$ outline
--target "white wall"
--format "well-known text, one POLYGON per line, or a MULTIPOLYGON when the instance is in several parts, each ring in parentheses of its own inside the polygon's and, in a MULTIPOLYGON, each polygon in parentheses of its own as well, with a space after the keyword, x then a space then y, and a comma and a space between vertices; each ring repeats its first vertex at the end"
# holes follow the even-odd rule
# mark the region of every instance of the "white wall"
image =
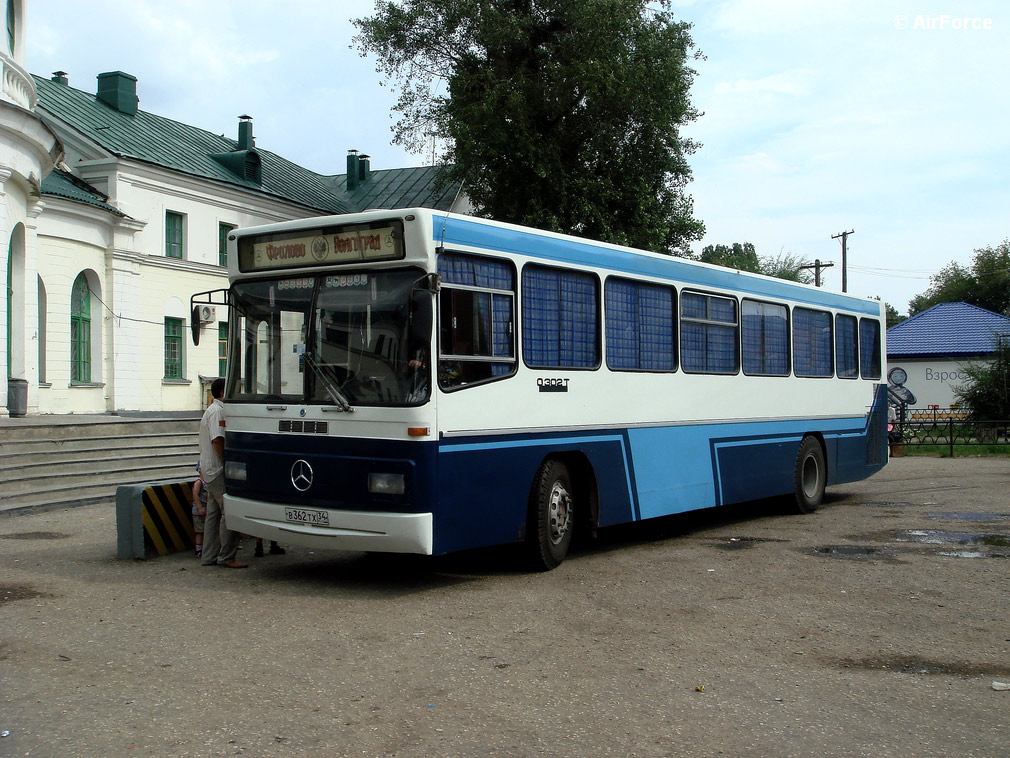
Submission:
MULTIPOLYGON (((41 272, 47 295, 47 385, 40 390, 40 413, 91 413, 111 411, 167 411, 200 410, 203 401, 200 377, 218 376, 217 323, 203 326, 200 346, 191 345, 189 305, 193 293, 227 287, 227 270, 219 265, 218 232, 220 223, 241 227, 307 216, 306 210, 248 192, 153 167, 98 155, 97 151, 74 165, 82 177, 109 194, 109 202, 129 216, 126 220, 114 213, 67 201, 47 197, 47 207, 38 220, 41 272), (101 299, 95 298, 102 327, 93 343, 92 386, 70 385, 70 291, 78 272, 93 270, 101 299), (183 319, 183 381, 164 379, 165 316, 183 319), (183 259, 165 257, 165 211, 183 214, 183 259)), ((218 320, 228 318, 224 308, 219 308, 218 320)))
MULTIPOLYGON (((40 413, 99 413, 107 410, 103 380, 103 326, 108 315, 102 304, 108 290, 105 280, 105 248, 77 238, 53 236, 41 232, 38 237, 39 273, 46 290, 46 382, 38 387, 40 413), (78 275, 85 271, 94 294, 91 298, 92 340, 92 374, 90 383, 71 385, 71 329, 70 316, 72 287, 78 275)), ((46 210, 40 220, 48 214, 46 210)))

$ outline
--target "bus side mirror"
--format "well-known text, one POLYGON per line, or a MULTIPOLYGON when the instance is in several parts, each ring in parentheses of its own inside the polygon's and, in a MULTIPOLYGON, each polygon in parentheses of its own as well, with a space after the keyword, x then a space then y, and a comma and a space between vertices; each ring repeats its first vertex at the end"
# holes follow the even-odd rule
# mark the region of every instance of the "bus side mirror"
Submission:
POLYGON ((198 347, 200 338, 200 319, 199 306, 193 306, 191 313, 191 324, 190 322, 193 345, 198 347))
POLYGON ((440 291, 441 279, 439 273, 429 273, 415 281, 412 287, 413 291, 421 291, 436 294, 440 291))

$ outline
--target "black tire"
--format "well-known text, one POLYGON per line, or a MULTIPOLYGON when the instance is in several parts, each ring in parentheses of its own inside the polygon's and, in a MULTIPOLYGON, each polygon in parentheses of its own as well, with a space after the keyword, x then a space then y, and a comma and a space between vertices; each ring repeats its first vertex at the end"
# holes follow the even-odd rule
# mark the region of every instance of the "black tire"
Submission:
POLYGON ((573 489, 567 466, 555 459, 548 459, 540 466, 534 479, 529 498, 527 530, 527 545, 531 564, 537 570, 550 570, 558 566, 565 558, 570 546, 575 524, 573 489))
POLYGON ((797 455, 794 473, 794 493, 796 505, 800 513, 812 513, 816 511, 822 502, 826 484, 827 470, 824 452, 818 440, 814 437, 808 435, 800 444, 797 455))

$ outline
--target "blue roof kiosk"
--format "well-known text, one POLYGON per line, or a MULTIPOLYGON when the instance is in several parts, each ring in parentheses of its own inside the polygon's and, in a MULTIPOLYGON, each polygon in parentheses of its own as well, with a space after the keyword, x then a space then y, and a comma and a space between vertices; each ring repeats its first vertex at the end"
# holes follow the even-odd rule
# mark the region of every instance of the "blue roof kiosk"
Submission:
POLYGON ((962 385, 966 377, 961 368, 967 363, 984 360, 994 355, 998 338, 1010 335, 1010 318, 963 302, 938 304, 887 330, 887 365, 889 386, 903 388, 915 398, 908 402, 909 407, 920 408, 938 407, 942 409, 951 407, 956 401, 954 387, 962 385))

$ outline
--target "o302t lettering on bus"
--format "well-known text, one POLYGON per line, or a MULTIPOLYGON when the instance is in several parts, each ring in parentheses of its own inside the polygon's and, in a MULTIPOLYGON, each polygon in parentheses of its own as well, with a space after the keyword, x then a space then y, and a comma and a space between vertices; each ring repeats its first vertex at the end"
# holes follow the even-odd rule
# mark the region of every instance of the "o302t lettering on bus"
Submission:
POLYGON ((538 392, 568 392, 569 378, 537 378, 538 392))

